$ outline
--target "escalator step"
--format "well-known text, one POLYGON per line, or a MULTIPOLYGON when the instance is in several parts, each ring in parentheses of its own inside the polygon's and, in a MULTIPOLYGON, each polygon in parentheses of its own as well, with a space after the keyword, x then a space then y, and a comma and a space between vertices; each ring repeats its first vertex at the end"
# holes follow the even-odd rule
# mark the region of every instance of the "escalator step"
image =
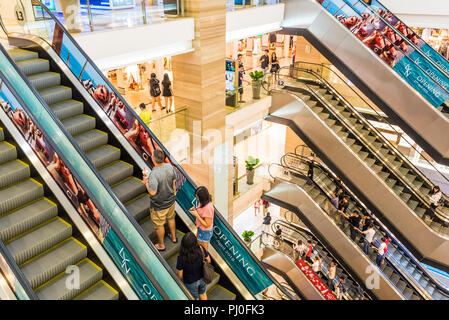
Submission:
POLYGON ((396 194, 401 194, 403 192, 404 188, 403 186, 397 185, 392 188, 396 194))
POLYGON ((148 212, 148 217, 144 218, 143 220, 139 221, 139 223, 144 231, 146 235, 147 235, 150 237, 153 235, 154 231, 154 226, 150 218, 150 214, 148 212))
POLYGON ((67 238, 72 235, 72 226, 60 218, 56 217, 46 222, 29 230, 23 234, 18 235, 17 237, 13 238, 6 242, 8 250, 9 250, 17 264, 21 264, 67 238))
POLYGON ((0 218, 0 239, 4 242, 46 221, 57 216, 58 212, 57 206, 46 198, 43 198, 6 214, 0 218))
POLYGON ((362 151, 358 152, 359 159, 360 158, 363 162, 369 155, 369 153, 364 151, 362 151))
POLYGON ((420 207, 416 207, 413 211, 420 217, 422 218, 424 214, 426 211, 426 209, 420 207))
MULTIPOLYGON (((307 100, 306 103, 309 107, 313 109, 316 105, 317 103, 318 102, 314 100, 307 100)), ((310 97, 308 98, 310 99, 310 97)))
POLYGON ((406 180, 410 183, 413 183, 417 177, 416 175, 412 174, 409 174, 405 175, 406 180))
POLYGON ((419 202, 412 199, 408 201, 407 204, 412 210, 415 210, 419 203, 419 202))
POLYGON ((5 137, 4 135, 4 131, 3 128, 0 127, 0 141, 3 141, 5 137))
POLYGON ((66 284, 67 278, 71 276, 70 274, 62 273, 47 283, 36 290, 36 293, 41 300, 69 300, 73 298, 102 279, 103 271, 89 259, 85 259, 77 264, 79 271, 80 278, 79 289, 68 288, 66 284))
POLYGON ((417 181, 419 180, 415 181, 414 180, 413 185, 415 185, 418 189, 425 183, 422 181, 417 181))
POLYGON ((87 131, 95 129, 96 125, 96 119, 93 117, 83 114, 81 115, 77 115, 63 120, 62 123, 63 125, 72 136, 80 134, 87 131))
POLYGON ((236 295, 223 287, 219 285, 215 285, 207 294, 209 300, 234 300, 236 299, 236 295))
MULTIPOLYGON (((443 296, 440 292, 436 291, 432 294, 432 295, 435 300, 442 300, 443 296)), ((446 300, 445 298, 444 300, 446 300)))
POLYGON ((38 53, 36 52, 31 51, 17 48, 12 48, 14 49, 7 50, 8 53, 11 58, 14 62, 18 62, 19 61, 33 59, 38 58, 38 53))
POLYGON ((8 187, 0 190, 0 214, 4 213, 19 207, 36 199, 43 197, 44 193, 44 189, 42 184, 31 178, 30 178, 23 181, 8 187))
POLYGON ((69 118, 70 117, 81 114, 83 113, 84 107, 83 103, 75 100, 69 99, 71 100, 67 100, 63 101, 50 105, 51 108, 55 114, 60 120, 69 118))
POLYGON ((431 190, 430 189, 425 187, 421 187, 420 189, 419 187, 420 192, 424 195, 428 195, 429 194, 431 190))
MULTIPOLYGON (((395 185, 396 185, 397 181, 397 180, 393 178, 390 178, 386 179, 385 177, 384 181, 386 181, 387 186, 391 188, 395 185)), ((382 174, 386 175, 387 178, 389 175, 390 174, 386 172, 382 172, 380 173, 379 174, 379 175, 382 174)))
POLYGON ((376 159, 372 158, 368 157, 370 158, 368 158, 364 160, 366 164, 370 167, 376 162, 376 159))
POLYGON ((48 60, 37 58, 32 58, 34 59, 21 60, 17 62, 16 63, 16 64, 23 73, 28 76, 29 75, 44 72, 48 72, 50 69, 50 65, 48 60))
POLYGON ((121 152, 120 149, 110 145, 104 145, 100 147, 92 150, 87 153, 86 154, 88 158, 96 168, 102 167, 107 164, 115 161, 119 160, 121 156, 121 152))
POLYGON ((332 127, 332 129, 336 134, 340 134, 338 133, 341 132, 343 128, 340 126, 336 125, 332 127))
POLYGON ((118 292, 102 280, 101 280, 74 298, 73 300, 97 300, 95 301, 102 300, 118 300, 119 296, 118 292))
POLYGON ((150 200, 150 198, 148 194, 144 194, 136 198, 131 200, 126 203, 125 204, 127 211, 132 214, 135 220, 138 221, 142 220, 144 217, 149 216, 150 200))
POLYGON ((87 257, 88 252, 87 247, 74 238, 69 238, 30 260, 21 266, 21 270, 25 275, 33 288, 37 288, 57 275, 66 270, 67 266, 73 265, 87 257))
POLYGON ((391 282, 396 286, 396 285, 400 280, 400 279, 399 275, 395 274, 393 274, 390 278, 391 282))
MULTIPOLYGON (((183 237, 185 235, 178 230, 176 230, 176 235, 178 239, 178 243, 173 243, 169 237, 168 234, 168 230, 166 230, 166 232, 164 240, 166 250, 161 252, 162 257, 166 260, 170 257, 174 255, 179 252, 181 243, 181 240, 183 237)), ((155 234, 151 237, 154 242, 157 240, 154 237, 155 234)))
POLYGON ((380 142, 373 142, 372 145, 375 149, 376 150, 378 150, 384 157, 388 152, 388 150, 384 148, 382 148, 382 145, 384 145, 380 142))
POLYGON ((57 86, 48 88, 40 90, 39 89, 39 93, 44 100, 48 105, 51 105, 60 102, 73 99, 72 98, 72 90, 70 87, 62 86, 57 86))
POLYGON ((61 81, 61 79, 60 74, 53 72, 43 72, 41 73, 35 74, 28 76, 28 78, 31 83, 35 88, 35 89, 39 90, 60 85, 61 81))
POLYGON ((403 192, 400 196, 400 197, 404 202, 408 202, 410 199, 412 195, 409 193, 407 193, 403 192))
POLYGON ((393 273, 393 269, 387 266, 386 266, 384 270, 383 271, 387 278, 389 278, 393 273))
POLYGON ((435 289, 434 285, 430 283, 428 284, 430 285, 426 286, 426 291, 431 295, 434 293, 435 289))
POLYGON ((415 300, 413 301, 420 300, 422 299, 418 296, 414 294, 413 294, 410 299, 411 300, 415 300))
POLYGON ((331 127, 337 122, 333 119, 326 119, 325 122, 329 127, 331 127))
POLYGON ((0 189, 6 186, 17 182, 29 177, 30 175, 30 170, 29 165, 17 159, 0 165, 0 189))
POLYGON ((351 143, 350 148, 356 153, 357 153, 362 150, 362 146, 356 143, 352 144, 351 143))
POLYGON ((142 181, 134 177, 132 177, 111 186, 114 192, 118 198, 121 202, 126 202, 138 196, 143 193, 146 193, 146 188, 142 181))
POLYGON ((15 146, 5 141, 1 141, 0 144, 0 164, 13 160, 17 158, 17 151, 15 146))
POLYGON ((380 171, 384 168, 380 165, 375 164, 371 166, 371 169, 377 174, 384 173, 380 171))
POLYGON ((406 168, 401 167, 400 169, 399 167, 399 171, 403 177, 405 175, 410 171, 408 170, 410 169, 406 168))
POLYGON ((99 171, 104 180, 110 185, 114 184, 127 178, 133 175, 134 168, 132 165, 120 160, 118 160, 99 169, 99 171))
POLYGON ((95 129, 81 134, 77 136, 74 136, 75 141, 77 142, 81 150, 85 152, 99 147, 108 143, 108 134, 102 131, 95 129))
POLYGON ((409 288, 406 288, 403 292, 404 297, 408 300, 412 297, 413 293, 413 290, 409 288))

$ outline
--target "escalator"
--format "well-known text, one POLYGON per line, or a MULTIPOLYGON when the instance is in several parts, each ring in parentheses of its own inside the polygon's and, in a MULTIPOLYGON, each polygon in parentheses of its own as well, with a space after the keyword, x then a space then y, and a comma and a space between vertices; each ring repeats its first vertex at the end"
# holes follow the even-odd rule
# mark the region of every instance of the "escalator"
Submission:
POLYGON ((298 78, 284 77, 283 91, 274 93, 272 106, 268 120, 289 125, 319 156, 357 195, 377 216, 383 220, 406 247, 419 259, 442 268, 449 265, 449 258, 446 253, 449 245, 449 230, 444 206, 435 212, 430 207, 428 193, 432 185, 406 158, 401 156, 389 142, 346 101, 344 97, 327 82, 318 75, 309 70, 303 70, 309 74, 313 74, 314 80, 297 82, 298 78))
MULTIPOLYGON (((336 267, 336 273, 334 281, 334 284, 339 284, 340 278, 344 279, 345 294, 343 295, 345 300, 362 300, 370 298, 369 292, 365 292, 362 288, 346 269, 347 267, 338 261, 332 254, 310 231, 298 224, 290 223, 283 220, 277 220, 271 224, 273 233, 277 229, 278 225, 282 231, 283 240, 288 243, 290 247, 295 244, 300 240, 305 244, 310 240, 313 246, 312 261, 316 256, 320 256, 322 261, 322 273, 328 280, 328 275, 331 262, 334 262, 336 267)), ((327 285, 330 290, 334 290, 331 288, 327 285)))
POLYGON ((348 229, 343 227, 340 220, 340 215, 331 203, 326 194, 315 182, 308 179, 306 173, 284 166, 273 164, 269 167, 270 174, 275 180, 276 185, 262 196, 264 200, 274 203, 298 215, 299 218, 327 248, 333 252, 338 261, 344 261, 359 284, 363 284, 365 290, 369 291, 379 300, 420 300, 424 298, 395 267, 386 260, 385 264, 392 270, 391 274, 384 273, 373 261, 371 257, 366 255, 358 244, 350 239, 348 229), (375 278, 376 284, 372 283, 375 278))
MULTIPOLYGON (((370 99, 390 117, 439 163, 449 163, 449 140, 442 139, 441 132, 449 131, 448 111, 449 87, 447 68, 427 54, 429 50, 424 53, 423 40, 410 39, 397 30, 395 26, 388 27, 389 17, 385 18, 367 6, 364 1, 344 0, 287 0, 282 32, 303 36, 315 47, 370 99)), ((413 32, 404 26, 408 33, 413 32)), ((400 30, 404 27, 397 25, 400 30)))
POLYGON ((34 291, 37 299, 50 300, 117 300, 121 295, 107 272, 99 263, 98 259, 83 239, 80 233, 43 181, 13 138, 0 121, 0 238, 34 291), (70 279, 71 274, 65 272, 68 266, 76 266, 79 271, 80 280, 78 289, 66 287, 66 281, 70 279))
MULTIPOLYGON (((376 232, 376 237, 379 238, 386 236, 390 238, 386 259, 399 270, 418 289, 426 292, 428 298, 438 300, 449 300, 449 289, 443 285, 428 271, 426 266, 418 262, 413 256, 377 218, 341 181, 337 181, 337 177, 326 167, 318 162, 314 162, 313 167, 314 174, 313 179, 327 195, 329 197, 336 193, 338 188, 343 188, 345 194, 349 199, 349 211, 358 210, 369 216, 376 232)), ((302 171, 307 171, 312 162, 308 159, 296 154, 289 153, 282 157, 281 163, 287 167, 302 171)), ((392 274, 391 267, 384 265, 381 270, 387 274, 392 274)), ((376 257, 371 256, 372 260, 376 257)))
MULTIPOLYGON (((45 103, 53 118, 83 156, 100 179, 109 185, 112 195, 127 214, 127 218, 148 244, 155 240, 155 233, 148 216, 149 206, 149 199, 141 179, 143 169, 151 170, 153 166, 151 155, 153 149, 160 149, 165 153, 167 162, 174 166, 176 174, 177 202, 176 206, 178 243, 174 244, 166 238, 166 250, 160 253, 167 267, 175 268, 180 242, 184 233, 188 231, 195 231, 194 218, 187 212, 195 203, 195 184, 148 128, 135 113, 48 9, 43 6, 45 15, 46 29, 36 30, 24 28, 24 34, 8 33, 6 28, 10 44, 17 47, 9 52, 11 56, 45 103)), ((271 286, 279 287, 285 297, 294 298, 281 287, 216 210, 214 218, 214 234, 209 248, 217 273, 213 283, 208 285, 208 298, 225 300, 242 299, 260 299, 262 291, 271 286)))

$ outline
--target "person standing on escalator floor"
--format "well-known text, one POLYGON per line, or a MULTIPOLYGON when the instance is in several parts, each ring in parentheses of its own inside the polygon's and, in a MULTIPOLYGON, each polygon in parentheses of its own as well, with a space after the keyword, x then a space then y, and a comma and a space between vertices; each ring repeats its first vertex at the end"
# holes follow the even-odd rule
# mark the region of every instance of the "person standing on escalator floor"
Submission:
POLYGON ((364 247, 363 251, 364 249, 365 254, 369 255, 369 250, 371 246, 372 248, 372 243, 374 238, 375 232, 372 222, 367 228, 365 231, 363 231, 359 229, 357 230, 361 233, 364 234, 364 242, 365 240, 364 247))
POLYGON ((302 240, 298 240, 298 241, 293 247, 295 254, 295 260, 300 260, 298 259, 303 258, 306 247, 303 242, 302 240))
POLYGON ((329 266, 328 273, 328 288, 332 290, 334 287, 333 283, 336 275, 336 266, 334 261, 331 261, 330 268, 329 266))
POLYGON ((308 185, 314 184, 312 183, 314 176, 314 155, 313 153, 309 159, 310 160, 308 165, 308 169, 307 176, 309 179, 307 182, 308 185))
POLYGON ((144 176, 143 182, 145 185, 150 196, 150 216, 154 226, 157 236, 158 243, 154 246, 160 251, 164 251, 166 249, 164 240, 165 234, 165 224, 167 221, 170 234, 170 238, 173 243, 177 243, 176 233, 175 212, 176 188, 176 178, 175 171, 172 165, 164 162, 165 158, 165 155, 163 151, 157 149, 153 151, 152 160, 155 166, 148 176, 144 176))
POLYGON ((320 278, 321 278, 322 265, 322 261, 320 256, 317 254, 314 259, 314 261, 312 265, 312 269, 316 275, 320 278))
POLYGON ((306 261, 311 264, 313 264, 313 262, 311 258, 313 252, 313 248, 312 241, 308 239, 306 247, 305 260, 306 261))
POLYGON ((354 241, 355 241, 358 233, 358 230, 360 227, 361 218, 358 212, 356 211, 354 211, 351 215, 347 217, 348 221, 349 221, 351 226, 350 229, 350 238, 354 241))
POLYGON ((426 210, 425 214, 430 216, 432 219, 436 217, 435 213, 434 213, 439 205, 441 204, 441 200, 443 195, 441 190, 439 186, 434 186, 430 192, 429 198, 430 204, 431 209, 426 210))
POLYGON ((386 241, 388 240, 384 237, 382 237, 381 242, 381 244, 377 247, 373 245, 372 248, 377 249, 377 251, 376 264, 379 266, 377 267, 381 267, 384 262, 386 251, 387 253, 387 247, 388 243, 386 241))
POLYGON ((203 186, 201 186, 196 189, 195 196, 199 204, 198 207, 192 207, 189 211, 196 219, 197 232, 198 236, 198 240, 199 244, 203 246, 207 251, 210 240, 213 235, 214 206, 213 205, 212 198, 207 188, 203 186))
POLYGON ((337 215, 337 219, 340 220, 339 222, 344 230, 345 227, 346 213, 348 209, 349 205, 348 197, 344 196, 338 206, 338 211, 339 215, 337 215))

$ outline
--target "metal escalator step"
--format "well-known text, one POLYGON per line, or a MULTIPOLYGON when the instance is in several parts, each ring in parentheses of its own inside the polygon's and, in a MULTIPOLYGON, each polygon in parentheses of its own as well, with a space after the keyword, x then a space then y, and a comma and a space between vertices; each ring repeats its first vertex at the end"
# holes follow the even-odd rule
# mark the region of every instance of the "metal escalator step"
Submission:
POLYGON ((139 221, 150 214, 149 210, 150 206, 150 198, 148 194, 143 194, 143 195, 131 200, 126 203, 125 202, 126 209, 127 209, 129 213, 131 213, 136 221, 139 221))
POLYGON ((234 300, 236 299, 236 295, 223 287, 219 285, 215 285, 207 294, 209 300, 234 300))
POLYGON ((337 125, 336 125, 332 127, 332 129, 335 133, 339 134, 343 128, 341 126, 337 125))
POLYGON ((420 207, 416 207, 413 211, 420 217, 422 218, 424 214, 426 211, 426 209, 420 207))
POLYGON ((408 300, 412 297, 413 293, 413 290, 407 287, 403 292, 404 297, 408 300))
POLYGON ((415 181, 414 180, 413 185, 415 185, 418 189, 425 183, 422 181, 417 181, 419 180, 415 181))
POLYGON ((72 100, 72 90, 70 87, 62 86, 57 86, 49 88, 39 90, 39 93, 46 103, 49 105, 68 100, 72 100))
POLYGON ((383 167, 384 166, 380 165, 375 164, 371 166, 371 168, 375 173, 380 175, 380 173, 384 173, 382 171, 383 167))
POLYGON ((93 285, 77 296, 72 300, 92 300, 96 301, 101 300, 118 300, 119 296, 118 292, 105 282, 102 280, 93 285))
POLYGON ((408 202, 408 201, 411 197, 412 195, 409 193, 407 193, 403 192, 400 196, 400 197, 404 202, 408 202))
POLYGON ((442 299, 443 297, 443 296, 440 292, 436 291, 434 291, 434 293, 432 295, 435 300, 444 300, 442 299))
POLYGON ((403 192, 404 188, 404 187, 400 185, 397 185, 392 188, 395 193, 397 194, 401 194, 403 192))
POLYGON ((328 119, 330 116, 327 112, 322 112, 318 114, 321 119, 324 120, 328 119))
POLYGON ((310 97, 309 100, 306 101, 306 103, 309 107, 313 109, 313 107, 315 107, 317 103, 318 102, 314 100, 310 100, 310 97))
POLYGON ((154 230, 154 226, 149 216, 143 219, 144 220, 139 221, 140 226, 141 226, 145 233, 147 235, 151 238, 153 236, 154 230))
MULTIPOLYGON (((181 239, 183 238, 184 234, 177 230, 176 231, 176 235, 178 239, 178 243, 173 243, 169 237, 168 234, 167 229, 166 232, 164 240, 166 250, 161 252, 162 257, 166 260, 170 257, 179 252, 181 243, 181 239)), ((155 241, 155 237, 154 240, 152 237, 153 242, 155 241)))
POLYGON ((31 51, 18 48, 14 48, 6 51, 8 54, 14 62, 17 62, 23 60, 27 60, 31 59, 38 58, 38 53, 36 52, 31 51))
POLYGON ((418 281, 421 286, 425 287, 427 286, 429 282, 428 281, 425 277, 420 277, 422 278, 418 281))
POLYGON ((381 172, 377 175, 381 175, 386 177, 382 179, 386 182, 386 183, 388 187, 392 188, 395 184, 396 186, 397 180, 394 178, 388 178, 388 179, 386 178, 390 175, 389 174, 388 172, 381 172))
POLYGON ((126 202, 140 195, 141 194, 146 192, 146 188, 142 181, 134 177, 132 177, 111 186, 114 192, 118 198, 121 202, 126 202))
POLYGON ((418 296, 414 294, 413 294, 410 299, 411 300, 415 300, 413 301, 420 300, 422 299, 418 296))
POLYGON ((5 139, 4 132, 3 128, 0 127, 0 141, 3 141, 5 139))
POLYGON ((17 150, 15 146, 6 141, 1 141, 0 144, 0 164, 13 160, 17 158, 17 150))
POLYGON ((387 265, 383 271, 387 278, 389 278, 393 273, 393 269, 388 266, 387 265))
POLYGON ((355 124, 354 127, 355 130, 358 131, 362 129, 364 127, 363 124, 355 124))
POLYGON ((366 164, 370 167, 376 162, 376 159, 369 157, 364 160, 366 164))
POLYGON ((364 151, 360 151, 359 153, 358 151, 358 156, 362 161, 366 159, 369 155, 369 153, 364 151))
POLYGON ((400 281, 400 277, 399 275, 395 273, 396 274, 394 274, 390 277, 390 281, 396 286, 396 284, 400 281))
POLYGON ((415 210, 419 203, 419 202, 412 199, 408 201, 407 204, 412 210, 415 210))
POLYGON ((16 64, 23 73, 28 76, 28 75, 45 72, 49 71, 50 69, 49 61, 44 59, 36 58, 32 58, 34 59, 21 60, 16 62, 16 64))
POLYGON ((92 150, 85 154, 88 158, 96 168, 98 168, 102 167, 107 164, 115 161, 120 159, 121 155, 121 153, 120 149, 110 145, 104 145, 100 147, 92 150))
POLYGON ((417 177, 414 173, 409 174, 405 175, 406 180, 410 183, 413 183, 417 177))
POLYGON ((314 188, 312 189, 308 192, 311 197, 315 199, 315 197, 316 197, 320 194, 320 190, 316 189, 318 188, 314 188))
POLYGON ((64 272, 36 290, 36 293, 41 300, 69 300, 73 298, 102 279, 103 273, 102 269, 100 268, 88 259, 85 259, 80 262, 77 265, 79 269, 80 281, 79 288, 68 288, 66 284, 67 278, 71 275, 64 272))
POLYGON ((436 232, 440 233, 442 226, 439 222, 431 222, 430 224, 430 228, 436 231, 436 232))
POLYGON ((61 81, 61 77, 60 74, 53 72, 44 72, 36 74, 35 74, 28 76, 28 79, 35 88, 35 89, 39 90, 60 85, 61 81))
POLYGON ((419 187, 420 192, 424 195, 428 195, 429 194, 431 190, 430 189, 425 187, 421 187, 420 189, 419 187))
POLYGON ((426 286, 426 291, 430 294, 432 295, 434 293, 435 289, 434 285, 432 283, 428 283, 430 284, 426 286))
POLYGON ((43 198, 6 214, 0 218, 0 240, 5 242, 14 237, 48 220, 57 216, 58 210, 57 205, 45 198, 43 198))
POLYGON ((42 184, 31 178, 29 178, 21 182, 11 185, 6 188, 0 190, 0 214, 4 213, 19 207, 36 199, 43 197, 44 193, 44 189, 42 184))
POLYGON ((373 142, 371 145, 382 154, 385 156, 388 152, 388 150, 384 148, 382 148, 382 145, 384 145, 380 142, 373 142))
POLYGON ((74 136, 75 141, 77 142, 81 150, 85 152, 99 147, 103 145, 106 145, 108 141, 108 134, 105 132, 100 131, 100 130, 95 129, 90 131, 89 131, 76 136, 74 136))
POLYGON ((369 135, 365 137, 368 142, 368 144, 374 145, 373 144, 375 143, 376 139, 376 137, 369 135))
POLYGON ((120 160, 118 160, 99 169, 99 171, 104 180, 110 185, 114 184, 127 178, 132 176, 134 169, 132 165, 120 160))
POLYGON ((449 236, 449 228, 447 227, 443 227, 441 231, 441 233, 442 233, 447 236, 449 236))
POLYGON ((324 109, 321 107, 316 106, 312 108, 313 111, 318 114, 322 112, 324 109))
POLYGON ((68 100, 66 100, 50 105, 50 107, 58 118, 58 119, 63 120, 61 119, 66 119, 73 116, 78 115, 83 113, 84 107, 83 103, 72 99, 68 100))
POLYGON ((62 123, 63 125, 72 136, 81 134, 82 133, 91 130, 95 129, 96 125, 96 119, 93 117, 83 114, 79 115, 77 115, 63 120, 62 123))
POLYGON ((326 119, 325 122, 329 127, 331 127, 337 122, 333 119, 326 119))
POLYGON ((341 114, 344 118, 349 119, 351 115, 351 113, 346 110, 342 112, 340 112, 340 116, 341 114))
POLYGON ((12 161, 4 163, 5 164, 0 165, 0 189, 8 185, 15 183, 24 179, 30 177, 30 170, 29 165, 25 163, 17 159, 12 161))
POLYGON ((6 243, 7 247, 17 264, 21 264, 48 249, 58 243, 66 239, 72 235, 72 226, 59 217, 55 217, 49 221, 35 227, 16 237, 11 239, 6 243))
POLYGON ((357 153, 361 151, 362 150, 362 146, 357 143, 353 143, 355 144, 351 144, 350 147, 355 153, 357 153))
POLYGON ((315 202, 319 205, 321 206, 322 204, 326 199, 326 197, 324 195, 320 194, 314 198, 315 202))
POLYGON ((87 247, 74 238, 70 237, 54 246, 48 250, 28 261, 20 267, 21 269, 33 288, 37 288, 62 272, 66 271, 66 267, 73 265, 87 257, 88 252, 87 247))
POLYGON ((399 172, 402 173, 400 174, 404 176, 405 175, 410 171, 408 170, 410 169, 401 167, 400 169, 399 167, 399 172))

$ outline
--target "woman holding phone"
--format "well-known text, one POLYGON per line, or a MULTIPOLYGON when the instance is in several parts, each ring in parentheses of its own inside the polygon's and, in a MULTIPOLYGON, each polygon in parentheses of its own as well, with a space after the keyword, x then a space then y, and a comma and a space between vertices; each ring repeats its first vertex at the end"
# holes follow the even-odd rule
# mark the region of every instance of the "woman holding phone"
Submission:
POLYGON ((198 243, 208 250, 208 245, 213 234, 214 207, 212 202, 212 198, 207 188, 201 185, 195 192, 195 196, 199 204, 197 208, 193 207, 188 211, 196 218, 197 233, 198 243))

